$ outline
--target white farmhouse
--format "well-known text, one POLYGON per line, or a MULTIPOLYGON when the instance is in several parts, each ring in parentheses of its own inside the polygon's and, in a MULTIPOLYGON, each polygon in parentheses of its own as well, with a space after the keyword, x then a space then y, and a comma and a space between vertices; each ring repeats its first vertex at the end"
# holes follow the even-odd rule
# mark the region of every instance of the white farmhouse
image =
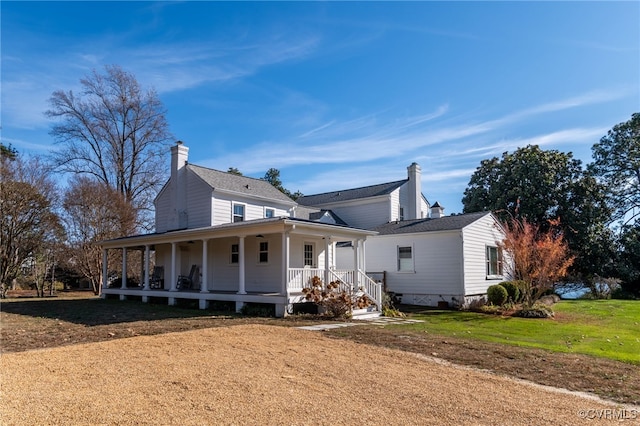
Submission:
POLYGON ((201 309, 206 309, 212 301, 230 302, 238 310, 248 303, 272 304, 278 317, 294 312, 294 307, 303 302, 302 289, 309 286, 312 278, 317 276, 325 282, 339 281, 345 289, 358 291, 370 300, 372 305, 365 314, 377 314, 381 311, 382 287, 402 298, 403 303, 435 305, 443 301, 457 306, 472 298, 485 293, 488 286, 502 279, 501 261, 497 246, 503 235, 490 212, 446 217, 438 203, 430 207, 421 190, 421 168, 415 163, 409 165, 407 179, 370 186, 302 197, 295 202, 265 181, 193 165, 188 162, 188 147, 179 142, 171 148, 171 176, 155 199, 156 232, 122 238, 103 242, 104 276, 103 297, 138 298, 145 302, 156 298, 172 305, 182 300, 197 301, 201 309), (106 258, 111 250, 123 253, 119 281, 109 281, 106 258), (128 260, 137 254, 141 259, 141 283, 127 283, 128 260), (384 281, 371 279, 374 272, 384 275, 384 281))

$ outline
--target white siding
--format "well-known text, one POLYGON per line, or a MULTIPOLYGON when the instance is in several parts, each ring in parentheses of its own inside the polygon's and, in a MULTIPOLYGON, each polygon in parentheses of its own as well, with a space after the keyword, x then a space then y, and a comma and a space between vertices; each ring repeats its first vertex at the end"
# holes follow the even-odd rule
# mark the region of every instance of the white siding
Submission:
POLYGON ((391 220, 400 220, 399 215, 399 207, 402 207, 404 211, 404 216, 402 220, 407 220, 409 212, 409 191, 408 184, 404 184, 394 192, 398 192, 398 201, 399 205, 395 207, 395 216, 397 217, 391 220))
POLYGON ((192 171, 188 169, 187 180, 187 186, 188 190, 186 195, 187 205, 187 224, 188 228, 193 228, 211 226, 211 190, 210 186, 203 181, 192 171))
POLYGON ((164 232, 170 229, 171 214, 173 208, 171 204, 172 200, 172 188, 168 183, 155 200, 155 228, 156 232, 164 232))
POLYGON ((382 224, 389 222, 390 220, 389 216, 390 212, 389 198, 384 199, 380 199, 366 203, 361 203, 331 207, 322 207, 331 209, 350 226, 363 229, 369 229, 382 224))
POLYGON ((497 246, 500 241, 505 237, 491 215, 488 215, 463 228, 464 244, 464 267, 465 295, 469 295, 486 294, 487 288, 491 285, 499 283, 504 280, 487 279, 486 272, 486 246, 497 246))
POLYGON ((257 200, 239 196, 233 198, 228 194, 216 193, 215 190, 211 202, 213 209, 213 216, 212 225, 218 225, 232 222, 232 205, 236 203, 245 205, 245 221, 264 218, 265 212, 265 207, 274 209, 276 217, 281 216, 289 216, 289 211, 281 206, 261 200, 257 200))
POLYGON ((401 201, 401 192, 399 188, 390 193, 389 209, 390 215, 388 221, 380 222, 377 225, 381 225, 388 222, 399 220, 400 206, 406 204, 406 201, 401 201))
POLYGON ((387 271, 387 287, 389 291, 400 293, 439 295, 463 295, 462 270, 462 243, 459 231, 446 232, 368 237, 366 244, 367 269, 371 271, 387 271), (397 246, 411 246, 415 272, 399 272, 397 262, 397 246))
POLYGON ((430 207, 428 203, 423 199, 425 198, 421 198, 421 218, 427 218, 429 217, 430 207))

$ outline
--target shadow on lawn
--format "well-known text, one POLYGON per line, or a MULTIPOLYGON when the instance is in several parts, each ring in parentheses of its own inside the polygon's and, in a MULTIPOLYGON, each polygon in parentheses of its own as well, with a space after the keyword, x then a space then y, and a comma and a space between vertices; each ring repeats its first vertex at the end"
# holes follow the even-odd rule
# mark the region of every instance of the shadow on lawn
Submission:
POLYGON ((482 322, 494 320, 496 318, 500 318, 503 320, 511 320, 512 316, 506 316, 481 313, 469 311, 463 311, 452 308, 446 309, 431 307, 408 305, 399 305, 398 309, 402 312, 409 315, 416 316, 428 319, 428 317, 436 317, 440 320, 449 320, 457 322, 482 322))
POLYGON ((94 326, 141 321, 153 321, 166 319, 210 317, 213 312, 194 309, 187 309, 179 307, 131 301, 108 300, 97 298, 92 298, 73 300, 45 299, 32 300, 17 300, 2 304, 2 311, 13 314, 52 319, 90 326, 94 326))

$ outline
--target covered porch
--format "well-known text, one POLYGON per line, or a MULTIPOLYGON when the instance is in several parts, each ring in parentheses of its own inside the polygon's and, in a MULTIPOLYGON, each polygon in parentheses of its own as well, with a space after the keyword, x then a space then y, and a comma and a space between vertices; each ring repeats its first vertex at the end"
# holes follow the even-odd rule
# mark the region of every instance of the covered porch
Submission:
POLYGON ((235 223, 203 228, 172 231, 159 234, 148 234, 103 242, 103 297, 140 297, 144 303, 153 298, 166 298, 168 305, 174 305, 180 300, 197 300, 200 309, 207 309, 212 301, 234 302, 237 311, 248 303, 265 303, 275 305, 275 316, 285 316, 293 311, 293 304, 304 303, 303 288, 309 287, 312 277, 319 277, 325 285, 332 281, 339 282, 342 289, 367 296, 377 310, 381 310, 381 286, 365 274, 365 243, 367 236, 376 234, 370 231, 283 217, 235 223), (353 249, 354 270, 340 270, 336 268, 336 246, 337 242, 351 242, 353 249), (110 281, 107 262, 110 250, 119 250, 122 254, 122 264, 119 271, 120 281, 110 281), (141 256, 141 280, 131 286, 127 279, 128 259, 132 256, 141 256))

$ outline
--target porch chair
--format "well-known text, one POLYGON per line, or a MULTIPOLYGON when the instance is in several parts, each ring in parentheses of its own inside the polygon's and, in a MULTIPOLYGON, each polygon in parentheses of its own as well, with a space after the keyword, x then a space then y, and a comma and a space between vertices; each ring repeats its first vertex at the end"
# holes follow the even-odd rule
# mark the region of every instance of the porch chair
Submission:
POLYGON ((188 276, 178 275, 177 289, 191 289, 193 285, 193 280, 197 269, 197 265, 193 264, 191 267, 189 275, 188 276))
POLYGON ((162 266, 155 266, 153 270, 153 272, 149 279, 149 283, 150 287, 156 289, 165 287, 164 286, 164 281, 163 277, 164 275, 164 267, 162 266))

